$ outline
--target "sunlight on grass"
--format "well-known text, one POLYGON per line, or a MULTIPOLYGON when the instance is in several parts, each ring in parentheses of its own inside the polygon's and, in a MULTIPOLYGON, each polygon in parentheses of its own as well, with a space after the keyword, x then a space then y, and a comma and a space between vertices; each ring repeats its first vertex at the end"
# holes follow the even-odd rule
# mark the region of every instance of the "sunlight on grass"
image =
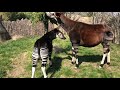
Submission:
POLYGON ((12 66, 11 65, 11 59, 14 58, 19 54, 23 52, 27 51, 31 49, 31 45, 32 46, 34 45, 32 44, 35 38, 34 39, 31 37, 27 38, 25 38, 19 39, 15 41, 10 40, 1 44, 0 45, 0 55, 1 53, 0 58, 0 77, 2 77, 6 76, 8 70, 11 70, 12 66))
MULTIPOLYGON (((109 66, 106 65, 101 69, 98 68, 102 58, 103 51, 102 51, 103 49, 101 45, 95 46, 97 47, 89 48, 83 47, 79 47, 79 54, 78 52, 79 58, 79 62, 83 62, 79 65, 79 69, 75 69, 75 65, 72 65, 71 62, 71 44, 69 39, 68 36, 66 40, 56 39, 53 42, 53 46, 54 46, 53 50, 52 59, 53 63, 53 67, 51 69, 48 64, 46 70, 49 78, 119 78, 120 76, 120 55, 120 45, 116 45, 111 43, 111 65, 109 66)), ((7 75, 7 71, 10 71, 14 69, 12 65, 12 60, 16 60, 14 59, 21 56, 18 55, 21 55, 26 52, 27 54, 24 58, 27 60, 22 60, 24 63, 24 73, 22 73, 16 77, 23 78, 30 78, 31 76, 31 71, 32 65, 31 56, 34 43, 38 38, 39 37, 25 37, 27 38, 22 38, 15 41, 13 41, 11 40, 0 44, 0 78, 6 77, 7 75)), ((41 64, 39 61, 35 74, 35 78, 43 78, 43 75, 41 69, 41 64)))

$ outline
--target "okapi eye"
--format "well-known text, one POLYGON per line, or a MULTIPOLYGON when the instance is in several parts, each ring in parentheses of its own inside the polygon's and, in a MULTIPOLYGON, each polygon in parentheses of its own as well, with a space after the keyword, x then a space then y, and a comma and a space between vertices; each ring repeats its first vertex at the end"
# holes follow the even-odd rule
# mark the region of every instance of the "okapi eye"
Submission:
POLYGON ((51 15, 55 15, 53 12, 51 15))
POLYGON ((61 35, 61 33, 58 33, 59 38, 61 35))
POLYGON ((65 36, 61 33, 60 33, 57 35, 61 38, 63 38, 65 36))

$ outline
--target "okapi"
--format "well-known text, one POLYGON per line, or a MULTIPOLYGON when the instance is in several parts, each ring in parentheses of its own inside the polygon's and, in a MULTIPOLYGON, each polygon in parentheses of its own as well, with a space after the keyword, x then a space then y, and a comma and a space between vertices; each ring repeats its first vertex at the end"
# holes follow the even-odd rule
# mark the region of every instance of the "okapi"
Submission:
POLYGON ((110 62, 110 46, 109 42, 113 40, 114 36, 114 34, 111 30, 111 29, 108 25, 104 24, 88 24, 81 22, 74 21, 68 18, 64 15, 64 12, 54 12, 54 13, 52 12, 50 16, 52 18, 54 18, 67 33, 70 39, 72 46, 72 64, 75 64, 76 62, 76 67, 78 67, 78 46, 90 47, 94 47, 100 44, 101 43, 103 47, 103 55, 101 63, 99 67, 102 68, 104 64, 106 56, 107 58, 107 63, 109 66, 110 62))
POLYGON ((56 40, 56 37, 59 37, 61 39, 66 39, 64 35, 61 31, 58 30, 58 28, 55 28, 55 29, 47 33, 42 37, 35 42, 33 51, 32 56, 32 74, 31 78, 34 78, 35 70, 35 69, 37 65, 38 60, 41 59, 42 60, 41 69, 45 79, 46 77, 47 79, 47 76, 45 68, 47 63, 47 59, 49 59, 49 64, 51 68, 52 64, 51 57, 53 47, 52 42, 55 38, 56 40))

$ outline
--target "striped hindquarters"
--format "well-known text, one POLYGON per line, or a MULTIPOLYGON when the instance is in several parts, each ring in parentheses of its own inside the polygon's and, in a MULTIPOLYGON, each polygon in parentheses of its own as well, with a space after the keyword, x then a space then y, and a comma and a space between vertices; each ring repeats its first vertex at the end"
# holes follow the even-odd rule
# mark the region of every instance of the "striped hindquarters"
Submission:
POLYGON ((36 67, 37 66, 37 62, 39 58, 39 48, 34 47, 32 55, 32 61, 33 67, 36 67))

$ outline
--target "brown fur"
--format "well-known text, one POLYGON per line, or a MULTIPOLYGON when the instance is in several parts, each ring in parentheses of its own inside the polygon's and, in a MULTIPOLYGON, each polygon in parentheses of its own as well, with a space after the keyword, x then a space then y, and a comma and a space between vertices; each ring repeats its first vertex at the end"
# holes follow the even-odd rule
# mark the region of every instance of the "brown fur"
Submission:
POLYGON ((78 67, 78 54, 77 56, 78 50, 78 46, 91 47, 93 47, 99 45, 101 43, 103 47, 103 54, 104 52, 100 67, 104 66, 103 65, 103 60, 105 63, 105 59, 103 58, 107 57, 107 63, 110 64, 110 57, 109 52, 110 54, 110 48, 109 41, 113 40, 114 36, 113 32, 112 32, 110 27, 105 24, 88 24, 81 22, 79 22, 71 20, 65 16, 64 17, 64 13, 60 12, 56 12, 55 15, 54 15, 57 20, 57 21, 60 25, 67 33, 68 34, 73 48, 72 49, 72 63, 74 64, 76 61, 76 67, 78 67))
POLYGON ((113 40, 114 35, 113 34, 113 33, 109 27, 107 25, 103 24, 87 24, 82 22, 78 22, 71 20, 65 16, 64 15, 63 13, 56 13, 57 19, 59 23, 68 34, 72 43, 75 44, 80 45, 78 46, 92 47, 97 45, 101 43, 101 41, 102 43, 104 39, 109 40, 113 40), (108 33, 108 31, 111 35, 109 37, 108 33))

